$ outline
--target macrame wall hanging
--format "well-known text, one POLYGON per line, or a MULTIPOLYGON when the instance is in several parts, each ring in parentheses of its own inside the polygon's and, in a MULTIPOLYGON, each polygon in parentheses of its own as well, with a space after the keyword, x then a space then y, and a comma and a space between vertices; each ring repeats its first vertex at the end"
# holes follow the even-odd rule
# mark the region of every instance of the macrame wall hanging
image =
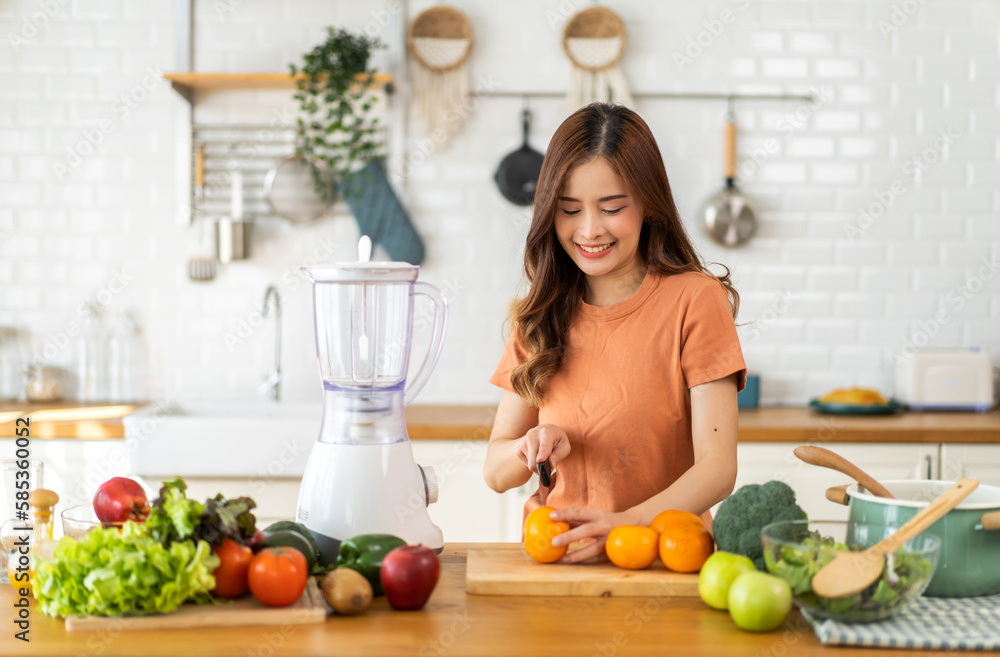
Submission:
POLYGON ((469 76, 466 64, 474 47, 474 36, 471 24, 465 14, 451 7, 439 6, 427 9, 414 18, 407 29, 407 47, 413 61, 413 80, 416 108, 424 123, 427 134, 447 143, 467 117, 462 108, 467 99, 469 87, 469 76))
POLYGON ((595 5, 581 11, 569 19, 563 33, 563 48, 573 65, 567 100, 570 111, 596 101, 620 103, 629 107, 633 106, 633 100, 627 83, 618 65, 626 50, 627 38, 624 22, 613 10, 595 5))

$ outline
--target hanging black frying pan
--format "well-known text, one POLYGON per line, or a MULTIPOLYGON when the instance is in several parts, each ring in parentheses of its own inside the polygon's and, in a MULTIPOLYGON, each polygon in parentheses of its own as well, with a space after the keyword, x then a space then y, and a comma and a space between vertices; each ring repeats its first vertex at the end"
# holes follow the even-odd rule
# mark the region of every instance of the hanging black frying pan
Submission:
POLYGON ((500 191, 505 198, 516 205, 528 206, 532 204, 539 174, 544 156, 530 147, 528 140, 531 118, 530 110, 524 109, 522 113, 523 131, 523 142, 521 147, 507 155, 501 162, 494 177, 500 191))
POLYGON ((734 112, 730 109, 727 115, 725 138, 725 186, 705 202, 701 212, 705 230, 714 241, 726 247, 738 247, 752 238, 757 229, 757 212, 752 201, 739 191, 735 180, 736 160, 736 125, 734 112))

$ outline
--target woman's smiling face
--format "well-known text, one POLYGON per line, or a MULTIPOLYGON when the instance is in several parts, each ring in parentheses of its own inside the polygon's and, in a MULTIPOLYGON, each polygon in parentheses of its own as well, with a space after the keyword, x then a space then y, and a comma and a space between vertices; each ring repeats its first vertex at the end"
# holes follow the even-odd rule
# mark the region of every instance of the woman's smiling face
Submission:
POLYGON ((623 181, 603 158, 595 157, 570 171, 560 197, 555 218, 555 229, 558 240, 569 256, 588 277, 601 277, 611 274, 623 273, 633 268, 639 258, 638 247, 643 220, 642 210, 630 195, 623 181))

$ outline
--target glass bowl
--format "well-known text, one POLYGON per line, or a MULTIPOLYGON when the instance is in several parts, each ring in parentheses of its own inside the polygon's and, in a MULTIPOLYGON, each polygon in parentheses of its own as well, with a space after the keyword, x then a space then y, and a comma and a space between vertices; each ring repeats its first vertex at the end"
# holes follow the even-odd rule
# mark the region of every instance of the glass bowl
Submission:
POLYGON ((851 623, 880 621, 893 616, 920 595, 930 582, 937 564, 941 545, 940 538, 924 533, 912 539, 891 555, 886 555, 886 566, 878 580, 860 593, 842 598, 826 598, 813 593, 811 586, 812 577, 841 550, 861 551, 896 532, 897 526, 862 524, 840 521, 819 521, 797 520, 769 524, 762 529, 764 558, 769 572, 786 580, 791 587, 795 604, 813 617, 851 623))
POLYGON ((84 504, 66 508, 61 512, 62 524, 64 535, 78 539, 92 529, 99 527, 110 527, 115 526, 120 528, 123 523, 102 523, 97 517, 92 504, 84 504))

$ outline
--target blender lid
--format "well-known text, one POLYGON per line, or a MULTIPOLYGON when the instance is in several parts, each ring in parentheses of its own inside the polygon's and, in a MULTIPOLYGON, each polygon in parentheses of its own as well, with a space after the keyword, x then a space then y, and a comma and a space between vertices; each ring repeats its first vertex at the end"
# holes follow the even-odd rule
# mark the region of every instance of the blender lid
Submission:
POLYGON ((333 263, 302 267, 301 270, 309 276, 313 282, 383 281, 400 282, 411 282, 417 279, 420 267, 404 262, 380 261, 354 261, 356 262, 333 263))

